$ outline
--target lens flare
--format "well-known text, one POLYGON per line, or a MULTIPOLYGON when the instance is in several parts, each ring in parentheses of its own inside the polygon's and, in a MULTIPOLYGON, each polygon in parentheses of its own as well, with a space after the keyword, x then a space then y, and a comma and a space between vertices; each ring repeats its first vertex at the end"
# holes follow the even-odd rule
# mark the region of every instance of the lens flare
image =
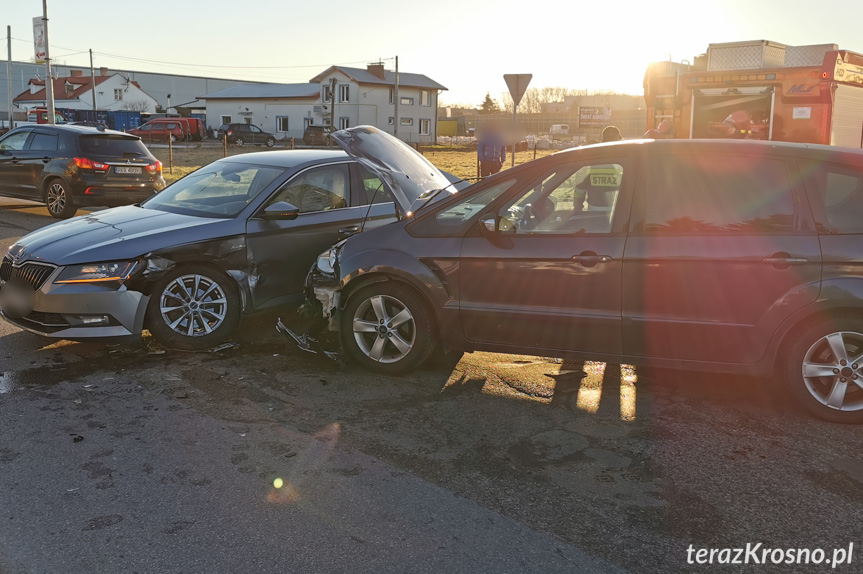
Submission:
POLYGON ((273 484, 274 488, 279 489, 283 487, 284 483, 282 478, 276 478, 273 482, 273 484))

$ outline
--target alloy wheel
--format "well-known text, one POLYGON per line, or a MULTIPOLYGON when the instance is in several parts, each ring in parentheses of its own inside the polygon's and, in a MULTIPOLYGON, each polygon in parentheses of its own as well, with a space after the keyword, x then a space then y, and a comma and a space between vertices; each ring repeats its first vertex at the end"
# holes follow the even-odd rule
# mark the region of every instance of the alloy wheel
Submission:
POLYGON ((65 188, 61 183, 55 182, 50 185, 47 191, 47 207, 52 214, 59 214, 63 212, 67 203, 67 197, 65 188))
POLYGON ((208 335, 220 327, 224 322, 228 312, 228 300, 221 285, 207 276, 196 274, 178 276, 164 288, 160 300, 160 312, 166 326, 178 334, 189 337, 198 337, 208 335))
POLYGON ((863 411, 863 334, 849 331, 831 333, 822 337, 810 346, 804 357, 802 365, 802 374, 806 388, 813 398, 824 406, 841 411, 863 411))
POLYGON ((362 302, 354 314, 352 325, 354 338, 360 350, 370 359, 382 363, 395 363, 405 358, 414 346, 416 338, 416 326, 414 316, 406 305, 394 297, 387 295, 375 295, 362 302))

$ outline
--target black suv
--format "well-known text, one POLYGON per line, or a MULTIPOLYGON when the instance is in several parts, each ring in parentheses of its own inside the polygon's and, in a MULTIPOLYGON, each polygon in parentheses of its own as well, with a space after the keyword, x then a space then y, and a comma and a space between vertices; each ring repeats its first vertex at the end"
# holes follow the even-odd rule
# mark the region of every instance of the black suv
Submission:
POLYGON ((258 127, 252 124, 238 123, 220 125, 217 135, 219 139, 227 138, 228 143, 240 146, 247 144, 262 145, 266 145, 266 147, 274 147, 276 140, 274 134, 263 131, 258 127))
POLYGON ((303 140, 304 144, 309 145, 330 145, 331 141, 330 135, 333 131, 331 126, 316 125, 309 125, 304 129, 303 140))
POLYGON ((110 206, 132 204, 142 201, 165 187, 161 163, 151 154, 138 137, 115 131, 81 126, 30 125, 17 128, 0 137, 0 195, 45 202, 51 216, 63 219, 72 217, 81 205, 110 206))
MULTIPOLYGON (((432 206, 410 205, 412 217, 353 236, 320 256, 309 277, 307 295, 339 331, 343 349, 362 366, 384 373, 400 373, 419 367, 438 345, 458 351, 484 350, 767 376, 779 373, 785 385, 776 391, 792 394, 813 414, 837 422, 863 422, 863 150, 765 141, 650 140, 589 146, 559 153, 494 175, 432 206)), ((358 134, 360 145, 371 138, 358 134)))

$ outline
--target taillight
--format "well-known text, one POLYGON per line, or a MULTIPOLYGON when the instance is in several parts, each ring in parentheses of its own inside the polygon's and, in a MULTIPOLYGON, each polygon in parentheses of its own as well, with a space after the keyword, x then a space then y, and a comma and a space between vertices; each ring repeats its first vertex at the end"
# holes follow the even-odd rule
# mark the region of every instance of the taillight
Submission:
POLYGON ((162 162, 157 160, 155 163, 150 164, 146 166, 146 170, 150 173, 160 173, 162 170, 162 162))
POLYGON ((228 130, 227 133, 228 136, 231 136, 232 134, 232 130, 228 130))
POLYGON ((110 167, 106 164, 91 160, 87 158, 80 158, 76 157, 72 159, 76 165, 80 169, 91 169, 98 172, 106 172, 110 167))

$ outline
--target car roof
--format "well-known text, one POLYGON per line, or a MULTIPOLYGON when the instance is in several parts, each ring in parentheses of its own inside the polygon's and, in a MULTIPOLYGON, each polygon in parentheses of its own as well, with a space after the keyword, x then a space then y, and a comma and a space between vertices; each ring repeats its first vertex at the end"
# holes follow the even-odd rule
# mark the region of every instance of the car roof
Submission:
POLYGON ((123 132, 107 129, 102 130, 95 127, 78 125, 60 124, 61 125, 41 124, 30 124, 16 127, 16 131, 19 129, 39 129, 58 130, 56 131, 75 133, 85 135, 99 135, 103 134, 117 136, 115 135, 125 136, 133 138, 135 137, 123 132))
POLYGON ((660 153, 696 153, 717 154, 733 152, 738 154, 755 155, 775 154, 827 161, 851 161, 856 163, 863 161, 863 149, 805 143, 757 140, 699 139, 675 139, 661 140, 639 139, 595 144, 561 151, 553 155, 577 153, 582 150, 612 150, 621 146, 643 146, 643 150, 649 154, 660 153))
POLYGON ((301 150, 291 150, 265 151, 234 155, 217 160, 223 162, 247 163, 284 168, 297 166, 309 163, 335 161, 351 159, 349 155, 341 150, 328 150, 305 149, 301 150))

